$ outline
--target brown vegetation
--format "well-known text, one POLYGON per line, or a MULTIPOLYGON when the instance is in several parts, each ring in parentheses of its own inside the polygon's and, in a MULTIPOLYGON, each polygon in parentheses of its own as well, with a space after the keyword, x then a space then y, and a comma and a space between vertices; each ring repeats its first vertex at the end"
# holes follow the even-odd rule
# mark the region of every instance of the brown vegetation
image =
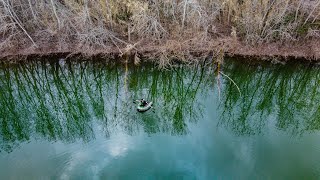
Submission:
POLYGON ((42 54, 54 52, 82 53, 91 54, 103 53, 132 54, 137 56, 142 54, 149 57, 158 57, 160 64, 165 64, 173 58, 189 62, 200 56, 210 53, 217 55, 221 52, 225 52, 231 55, 278 56, 301 57, 312 59, 320 59, 320 0, 187 0, 51 0, 0 0, 0 49, 1 57, 12 55, 27 55, 31 53, 42 54))

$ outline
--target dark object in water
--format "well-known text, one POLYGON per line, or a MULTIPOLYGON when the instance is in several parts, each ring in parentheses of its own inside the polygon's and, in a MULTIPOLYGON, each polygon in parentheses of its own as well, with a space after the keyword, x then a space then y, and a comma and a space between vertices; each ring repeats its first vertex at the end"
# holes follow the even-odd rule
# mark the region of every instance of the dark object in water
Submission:
POLYGON ((152 102, 148 102, 143 99, 139 100, 135 100, 139 102, 139 104, 137 106, 137 111, 140 112, 145 112, 152 108, 152 102))

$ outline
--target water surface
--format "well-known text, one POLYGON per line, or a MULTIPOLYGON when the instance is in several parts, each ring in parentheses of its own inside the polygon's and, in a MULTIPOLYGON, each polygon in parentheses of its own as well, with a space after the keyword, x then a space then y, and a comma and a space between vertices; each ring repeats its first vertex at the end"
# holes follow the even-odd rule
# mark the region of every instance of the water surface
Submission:
POLYGON ((158 70, 153 64, 137 66, 109 64, 102 62, 69 62, 44 60, 18 64, 1 64, 0 69, 0 179, 318 179, 320 175, 320 135, 319 131, 320 125, 320 73, 319 68, 306 64, 276 65, 227 60, 218 74, 214 65, 198 65, 194 67, 178 67, 168 70, 158 70), (155 104, 153 109, 145 113, 138 113, 135 108, 134 99, 146 98, 155 104))

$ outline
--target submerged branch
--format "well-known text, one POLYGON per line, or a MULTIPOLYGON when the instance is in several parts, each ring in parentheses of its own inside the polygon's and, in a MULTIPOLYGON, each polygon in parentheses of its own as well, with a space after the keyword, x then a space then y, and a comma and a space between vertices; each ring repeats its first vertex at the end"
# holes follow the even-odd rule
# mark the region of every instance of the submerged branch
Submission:
POLYGON ((233 78, 231 78, 227 75, 223 73, 220 71, 219 72, 220 74, 228 78, 236 87, 241 97, 241 92, 239 86, 231 79, 233 78))

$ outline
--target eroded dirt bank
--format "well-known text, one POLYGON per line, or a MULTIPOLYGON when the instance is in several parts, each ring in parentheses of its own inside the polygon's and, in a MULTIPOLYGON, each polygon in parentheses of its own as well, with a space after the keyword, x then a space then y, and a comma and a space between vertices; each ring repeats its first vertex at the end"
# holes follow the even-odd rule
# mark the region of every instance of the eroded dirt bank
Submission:
POLYGON ((70 58, 75 56, 88 58, 97 57, 115 58, 124 57, 130 57, 130 59, 137 62, 142 58, 157 59, 159 64, 164 65, 168 64, 174 59, 182 62, 191 63, 199 61, 213 55, 213 60, 216 60, 225 56, 233 56, 259 60, 267 60, 273 62, 282 62, 289 61, 292 59, 299 59, 300 61, 304 61, 320 62, 320 44, 319 40, 315 39, 306 40, 302 42, 280 43, 268 43, 252 45, 244 45, 246 44, 230 37, 227 38, 212 39, 207 41, 199 41, 195 38, 183 41, 175 40, 169 40, 162 42, 156 43, 146 40, 142 40, 130 43, 125 46, 111 46, 103 48, 95 47, 88 47, 82 46, 76 43, 73 45, 67 45, 62 48, 56 43, 38 45, 37 47, 32 45, 23 47, 8 47, 1 50, 0 58, 3 61, 19 61, 34 57, 53 56, 57 56, 63 58, 70 58))

